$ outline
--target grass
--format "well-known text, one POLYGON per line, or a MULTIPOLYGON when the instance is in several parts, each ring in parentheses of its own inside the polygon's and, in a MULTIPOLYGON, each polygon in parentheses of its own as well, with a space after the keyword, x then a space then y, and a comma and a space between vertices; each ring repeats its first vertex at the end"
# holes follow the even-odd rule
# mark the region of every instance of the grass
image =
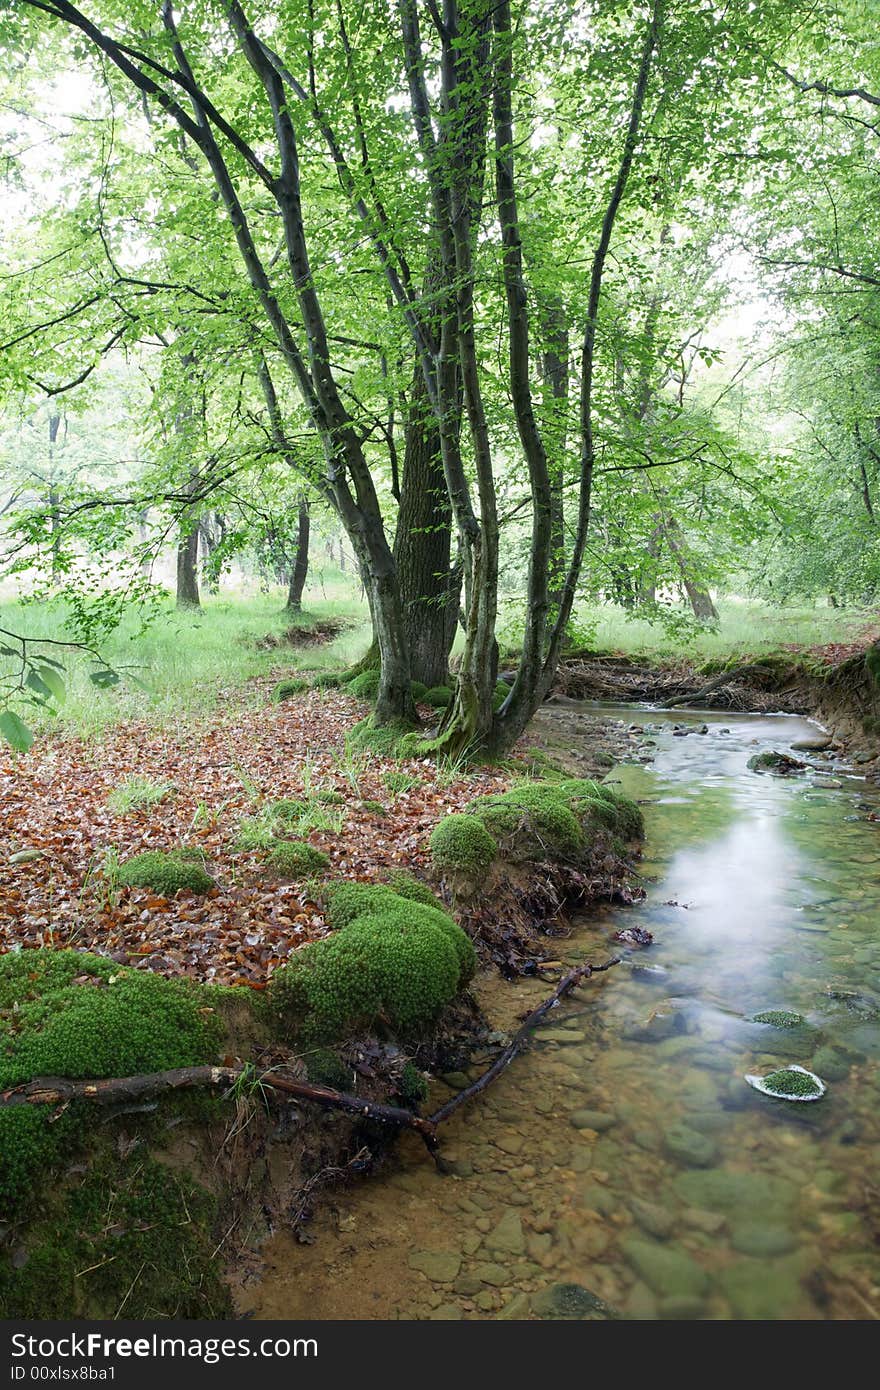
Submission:
MULTIPOLYGON (((66 698, 56 718, 30 707, 21 707, 22 717, 38 731, 47 725, 87 737, 128 719, 143 719, 161 726, 189 716, 209 713, 249 680, 279 672, 318 671, 341 668, 359 658, 369 641, 369 622, 365 606, 352 597, 316 601, 297 619, 284 612, 280 590, 275 596, 205 596, 201 611, 177 612, 170 597, 156 622, 143 631, 137 613, 130 613, 117 630, 98 644, 102 657, 123 674, 119 684, 108 690, 97 689, 88 676, 93 664, 75 653, 61 654, 65 664, 66 698), (352 624, 331 644, 299 648, 283 645, 265 650, 256 645, 259 638, 280 634, 295 623, 345 618, 352 624)), ((0 605, 0 625, 34 638, 67 639, 64 608, 60 605, 7 602, 0 605)), ((0 659, 0 676, 7 664, 0 659)))
POLYGON ((151 807, 160 803, 174 790, 172 784, 155 781, 149 778, 137 775, 132 775, 124 780, 107 795, 107 805, 115 814, 124 815, 135 809, 151 807))
POLYGON ((728 597, 716 600, 720 621, 716 627, 669 630, 660 623, 634 617, 615 605, 581 605, 576 612, 576 626, 581 635, 577 644, 596 651, 614 651, 629 655, 671 659, 684 656, 697 661, 743 657, 776 650, 785 645, 809 646, 851 642, 877 617, 874 609, 834 609, 825 605, 778 607, 759 601, 728 597))

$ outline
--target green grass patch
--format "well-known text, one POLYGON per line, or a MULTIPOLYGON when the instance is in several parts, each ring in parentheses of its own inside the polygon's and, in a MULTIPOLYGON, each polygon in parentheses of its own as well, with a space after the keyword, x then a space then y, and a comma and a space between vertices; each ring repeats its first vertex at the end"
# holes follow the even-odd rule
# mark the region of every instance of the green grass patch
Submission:
POLYGON ((137 775, 127 777, 107 795, 107 805, 116 815, 125 815, 134 810, 145 809, 159 804, 174 791, 172 784, 137 775))

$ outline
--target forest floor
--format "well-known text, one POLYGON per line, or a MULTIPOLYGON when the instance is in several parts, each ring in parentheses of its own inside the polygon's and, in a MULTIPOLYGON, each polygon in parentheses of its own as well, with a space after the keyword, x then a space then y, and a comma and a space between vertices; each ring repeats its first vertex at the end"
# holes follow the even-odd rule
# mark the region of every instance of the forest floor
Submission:
MULTIPOLYGON (((578 775, 601 776, 627 751, 627 722, 567 708, 565 695, 610 700, 656 699, 700 686, 694 656, 615 652, 565 664, 553 703, 542 709, 507 769, 445 767, 423 760, 400 763, 346 751, 345 733, 368 711, 362 703, 337 691, 313 691, 276 706, 269 695, 277 677, 341 666, 358 654, 363 642, 363 615, 355 601, 333 594, 296 623, 278 613, 277 599, 260 596, 238 605, 215 599, 201 614, 169 615, 168 623, 140 635, 134 628, 114 638, 114 660, 135 657, 151 691, 98 692, 75 672, 67 711, 23 758, 0 752, 0 950, 26 945, 77 945, 169 974, 260 987, 292 950, 326 931, 319 900, 309 883, 280 881, 266 871, 265 807, 282 798, 302 798, 311 809, 303 825, 290 833, 328 854, 330 875, 369 880, 394 866, 426 870, 428 835, 441 816, 507 784, 515 771, 527 769, 526 748, 537 748, 578 775), (147 849, 170 849, 199 846, 218 885, 205 897, 183 893, 172 899, 118 885, 118 862, 147 849), (307 640, 316 622, 325 626, 324 641, 307 640)), ((838 641, 786 648, 835 665, 866 645, 880 630, 864 616, 843 625, 838 641)), ((760 699, 748 689, 736 698, 760 699)))
MULTIPOLYGON (((368 710, 362 702, 334 690, 313 690, 277 705, 270 701, 271 679, 258 678, 226 710, 162 730, 138 720, 118 725, 98 741, 57 735, 39 740, 27 756, 0 753, 0 950, 22 946, 73 945, 170 975, 260 988, 291 951, 326 932, 323 916, 310 883, 281 881, 266 870, 264 808, 283 798, 300 798, 308 808, 306 819, 290 836, 303 837, 329 857, 328 875, 363 880, 380 877, 390 868, 428 869, 427 840, 439 818, 481 796, 505 789, 515 771, 528 768, 525 745, 505 768, 444 767, 427 760, 392 761, 346 750, 345 734, 368 710), (182 891, 172 898, 120 886, 115 878, 119 862, 144 850, 199 847, 217 886, 204 896, 182 891)), ((598 721, 581 774, 602 773, 618 755, 608 749, 627 742, 617 721, 598 721)))

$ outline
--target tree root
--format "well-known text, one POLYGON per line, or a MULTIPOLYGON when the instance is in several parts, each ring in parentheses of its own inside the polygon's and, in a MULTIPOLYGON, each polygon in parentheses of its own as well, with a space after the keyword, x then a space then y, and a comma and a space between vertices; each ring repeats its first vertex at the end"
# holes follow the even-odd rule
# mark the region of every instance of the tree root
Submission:
POLYGON ((441 1173, 449 1170, 439 1150, 438 1128, 465 1103, 482 1092, 505 1070, 527 1043, 530 1034, 566 994, 596 973, 604 972, 620 962, 616 956, 600 965, 584 963, 565 974, 551 995, 527 1016, 512 1039, 486 1071, 429 1117, 422 1117, 406 1109, 383 1104, 327 1087, 281 1077, 276 1071, 259 1073, 252 1065, 223 1066, 201 1065, 121 1078, 80 1079, 61 1077, 38 1077, 0 1092, 0 1108, 17 1105, 54 1105, 56 1119, 72 1101, 89 1101, 102 1106, 150 1099, 162 1093, 200 1086, 241 1088, 274 1092, 291 1100, 306 1101, 419 1134, 441 1173))

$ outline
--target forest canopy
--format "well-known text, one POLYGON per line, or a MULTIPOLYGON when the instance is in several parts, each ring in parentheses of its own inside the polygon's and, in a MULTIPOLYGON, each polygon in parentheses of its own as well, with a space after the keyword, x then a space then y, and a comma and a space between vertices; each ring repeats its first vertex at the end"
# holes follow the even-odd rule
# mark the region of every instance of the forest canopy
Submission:
MULTIPOLYGON (((453 691, 433 749, 509 749, 551 688, 562 652, 582 637, 582 605, 601 599, 658 622, 712 624, 718 593, 871 606, 880 580, 876 541, 880 447, 880 275, 874 231, 880 169, 880 44, 871 0, 651 0, 381 0, 181 0, 176 6, 135 0, 7 0, 0 8, 0 124, 7 231, 0 254, 0 504, 4 578, 67 603, 71 637, 95 653, 95 683, 112 682, 99 640, 132 606, 146 619, 158 596, 154 560, 171 545, 181 606, 244 557, 284 582, 292 610, 301 602, 311 529, 344 540, 370 608, 376 725, 417 726, 413 687, 446 687, 455 643, 453 691), (518 646, 510 691, 498 698, 499 632, 518 646)), ((51 702, 61 679, 57 659, 16 630, 5 637, 12 688, 51 702)), ((2 733, 24 740, 11 704, 2 733)))

